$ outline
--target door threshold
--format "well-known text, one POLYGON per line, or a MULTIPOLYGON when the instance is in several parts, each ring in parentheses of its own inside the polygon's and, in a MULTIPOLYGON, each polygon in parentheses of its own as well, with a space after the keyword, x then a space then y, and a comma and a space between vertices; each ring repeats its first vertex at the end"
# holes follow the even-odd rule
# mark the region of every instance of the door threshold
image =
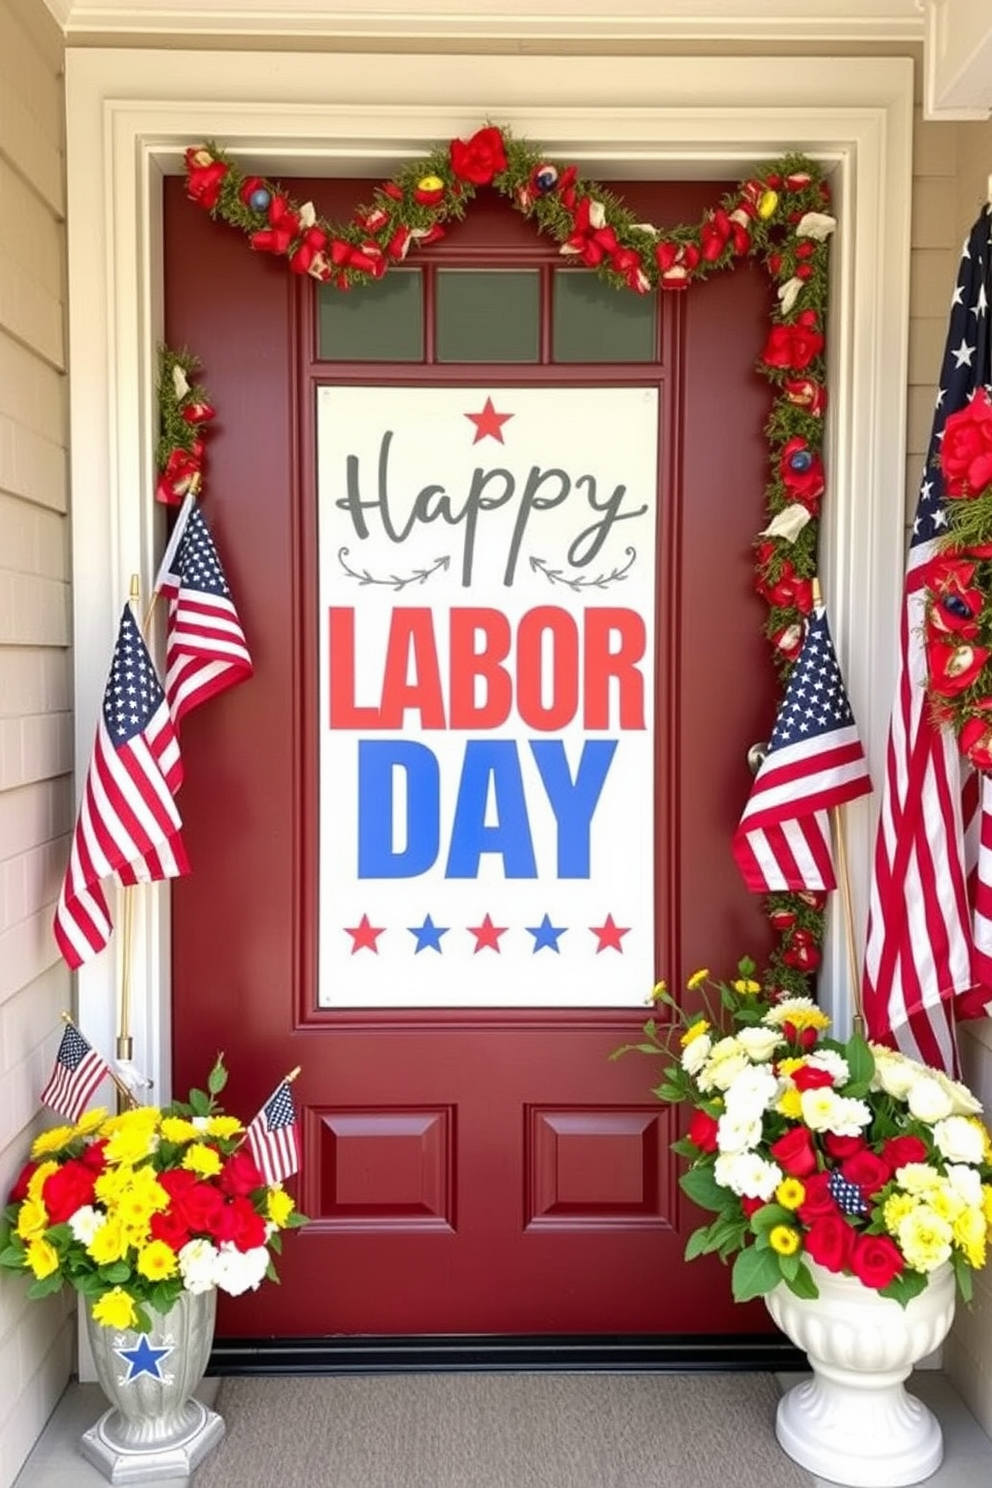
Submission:
POLYGON ((806 1368, 806 1358, 781 1335, 453 1335, 337 1335, 309 1338, 215 1339, 207 1371, 211 1375, 381 1374, 423 1372, 570 1371, 649 1372, 786 1371, 806 1368))

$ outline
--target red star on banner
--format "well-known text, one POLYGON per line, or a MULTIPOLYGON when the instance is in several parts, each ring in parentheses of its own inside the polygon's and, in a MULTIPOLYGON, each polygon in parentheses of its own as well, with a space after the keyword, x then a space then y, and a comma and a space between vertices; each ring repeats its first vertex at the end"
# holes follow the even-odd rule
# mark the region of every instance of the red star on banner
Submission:
POLYGON ((374 927, 370 924, 367 914, 363 914, 358 926, 351 928, 345 927, 347 933, 353 937, 352 956, 361 949, 369 949, 378 955, 377 938, 383 932, 385 927, 374 927))
POLYGON ((485 437, 492 437, 503 444, 502 424, 514 417, 512 413, 501 414, 496 412, 491 397, 487 397, 485 404, 481 413, 475 414, 469 413, 464 416, 476 424, 476 432, 473 444, 477 443, 485 437))
POLYGON ((508 927, 495 927, 488 912, 478 927, 469 927, 469 932, 476 937, 476 944, 473 954, 477 954, 482 948, 489 948, 499 953, 500 949, 498 938, 505 932, 508 927))
POLYGON ((599 927, 588 927, 598 937, 599 943, 596 949, 596 955, 609 947, 623 954, 623 948, 621 941, 622 937, 628 933, 630 927, 620 927, 615 924, 612 914, 608 914, 603 925, 599 927))

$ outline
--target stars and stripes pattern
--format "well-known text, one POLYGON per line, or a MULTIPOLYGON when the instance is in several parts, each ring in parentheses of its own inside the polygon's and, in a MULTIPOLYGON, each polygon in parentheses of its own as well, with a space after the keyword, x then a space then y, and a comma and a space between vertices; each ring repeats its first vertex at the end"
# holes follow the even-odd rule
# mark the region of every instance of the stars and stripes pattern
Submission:
POLYGON ((836 887, 829 810, 870 791, 872 783, 832 643, 824 607, 817 607, 809 619, 801 651, 791 673, 769 744, 732 843, 734 855, 748 888, 754 892, 826 890, 836 887))
POLYGON ((952 729, 935 727, 925 699, 927 672, 923 636, 927 566, 948 526, 938 453, 947 416, 965 406, 990 375, 988 306, 991 216, 983 210, 964 246, 952 302, 938 396, 909 549, 900 632, 899 674, 890 724, 880 817, 876 836, 865 958, 863 998, 869 1036, 949 1073, 958 1071, 955 1021, 983 1012, 992 977, 992 787, 987 776, 978 777, 961 756, 952 729))
POLYGON ((176 726, 185 713, 217 693, 252 676, 253 666, 242 627, 212 538, 194 499, 187 498, 161 566, 155 586, 168 596, 165 689, 170 712, 176 726))
POLYGON ((102 706, 90 766, 84 786, 68 862, 54 918, 54 933, 62 955, 74 969, 105 948, 113 929, 102 881, 115 872, 120 883, 128 884, 178 876, 189 870, 181 835, 181 819, 174 797, 183 776, 178 742, 158 675, 129 606, 124 607, 102 706))
POLYGON ((72 1123, 77 1122, 102 1082, 110 1073, 109 1067, 71 1022, 64 1029, 51 1076, 40 1094, 40 1101, 72 1123))
POLYGON ((246 1134, 252 1156, 268 1184, 278 1184, 299 1169, 299 1152, 296 1114, 288 1081, 284 1080, 248 1126, 246 1134))

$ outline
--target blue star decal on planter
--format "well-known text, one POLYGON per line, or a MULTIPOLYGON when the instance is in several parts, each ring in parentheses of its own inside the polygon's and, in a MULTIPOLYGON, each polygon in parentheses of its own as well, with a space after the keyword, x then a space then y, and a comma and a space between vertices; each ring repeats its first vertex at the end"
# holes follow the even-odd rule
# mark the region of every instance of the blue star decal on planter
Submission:
POLYGON ((161 1361, 174 1351, 174 1346, 154 1347, 146 1335, 142 1335, 136 1345, 130 1348, 116 1347, 114 1351, 128 1364, 128 1373, 124 1383, 129 1383, 143 1374, 160 1381, 163 1377, 160 1367, 161 1361))
POLYGON ((551 923, 549 916, 546 912, 538 926, 526 928, 536 939, 532 950, 535 955, 541 948, 549 948, 560 954, 558 940, 561 935, 567 932, 567 927, 554 927, 551 923))
POLYGON ((440 942, 441 937, 446 933, 449 927, 439 927, 435 925, 430 914, 427 914, 422 925, 418 927, 408 927, 410 933, 416 937, 417 943, 415 949, 415 954, 426 948, 431 948, 440 953, 442 949, 440 942))

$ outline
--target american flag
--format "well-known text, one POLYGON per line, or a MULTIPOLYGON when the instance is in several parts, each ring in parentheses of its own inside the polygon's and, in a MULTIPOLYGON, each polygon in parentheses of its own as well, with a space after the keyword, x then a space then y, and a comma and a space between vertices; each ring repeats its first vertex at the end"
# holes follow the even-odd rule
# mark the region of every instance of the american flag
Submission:
POLYGON ((217 693, 251 676, 253 668, 246 641, 212 538, 193 497, 187 498, 161 566, 155 586, 169 596, 167 627, 165 688, 172 719, 177 725, 185 713, 217 693))
POLYGON ((828 810, 872 790, 866 762, 836 657, 824 609, 818 606, 809 619, 801 651, 791 673, 769 744, 733 841, 734 855, 748 888, 754 892, 824 890, 836 887, 828 810))
POLYGON ((78 1120, 101 1083, 111 1072, 103 1059, 89 1044, 75 1026, 70 1023, 64 1028, 51 1077, 40 1094, 40 1101, 74 1123, 78 1120))
POLYGON ((61 953, 74 969, 106 947, 113 927, 101 881, 115 871, 120 882, 130 884, 177 876, 188 870, 174 794, 183 777, 178 742, 160 682, 129 605, 124 608, 67 865, 54 920, 54 933, 61 953))
POLYGON ((868 1034, 936 1068, 957 1072, 956 1019, 982 1013, 992 983, 992 787, 987 776, 978 777, 961 756, 952 729, 935 727, 926 702, 927 667, 923 638, 926 566, 934 557, 947 524, 939 452, 946 417, 964 406, 990 375, 989 320, 990 215, 983 211, 964 246, 952 302, 938 395, 909 550, 900 633, 899 679, 891 718, 869 906, 863 996, 868 1034))
POLYGON ((246 1132, 252 1155, 268 1184, 276 1184, 297 1171, 299 1166, 298 1139, 295 1110, 288 1082, 284 1080, 249 1125, 246 1132))

